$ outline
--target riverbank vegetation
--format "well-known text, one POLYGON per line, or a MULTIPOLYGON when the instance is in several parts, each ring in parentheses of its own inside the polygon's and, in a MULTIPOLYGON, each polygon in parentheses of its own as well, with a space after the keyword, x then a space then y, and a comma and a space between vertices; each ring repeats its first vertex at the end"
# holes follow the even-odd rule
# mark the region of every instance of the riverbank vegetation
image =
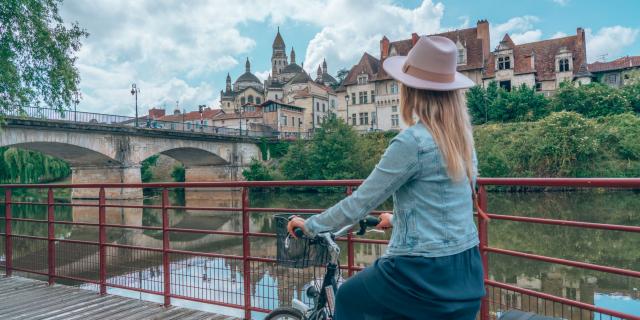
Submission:
POLYGON ((71 174, 71 170, 69 166, 65 161, 45 155, 41 153, 13 148, 2 147, 0 150, 0 183, 45 183, 58 181, 67 177, 71 174))
MULTIPOLYGON (((632 113, 619 114, 593 118, 589 118, 576 112, 561 111, 551 113, 537 121, 510 123, 491 123, 474 126, 474 132, 480 175, 490 177, 640 177, 640 128, 640 117, 632 113)), ((243 174, 247 180, 361 179, 366 177, 378 161, 395 133, 377 132, 360 135, 338 118, 330 118, 312 141, 298 141, 292 144, 284 158, 266 163, 255 160, 243 174)))

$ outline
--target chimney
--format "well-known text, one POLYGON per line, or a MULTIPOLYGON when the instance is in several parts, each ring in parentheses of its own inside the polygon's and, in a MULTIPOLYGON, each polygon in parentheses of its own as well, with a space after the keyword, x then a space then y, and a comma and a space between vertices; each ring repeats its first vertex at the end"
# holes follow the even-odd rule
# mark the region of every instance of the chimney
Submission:
POLYGON ((386 36, 382 36, 384 37, 380 40, 380 49, 381 51, 380 56, 381 60, 383 60, 387 58, 389 53, 389 47, 390 43, 388 38, 386 36))
POLYGON ((165 111, 164 109, 156 108, 155 107, 149 110, 149 117, 153 119, 157 119, 162 117, 165 116, 165 111))
POLYGON ((412 32, 412 47, 416 44, 419 38, 418 34, 414 32, 413 34, 412 32))
POLYGON ((582 63, 586 63, 587 60, 586 49, 585 33, 583 28, 578 26, 576 34, 577 35, 576 40, 576 49, 579 50, 578 55, 580 57, 582 57, 583 61, 577 61, 581 64, 582 63))
POLYGON ((477 39, 480 39, 482 42, 482 47, 483 61, 489 57, 490 53, 490 41, 489 22, 484 19, 482 20, 478 20, 476 30, 477 28, 477 39))

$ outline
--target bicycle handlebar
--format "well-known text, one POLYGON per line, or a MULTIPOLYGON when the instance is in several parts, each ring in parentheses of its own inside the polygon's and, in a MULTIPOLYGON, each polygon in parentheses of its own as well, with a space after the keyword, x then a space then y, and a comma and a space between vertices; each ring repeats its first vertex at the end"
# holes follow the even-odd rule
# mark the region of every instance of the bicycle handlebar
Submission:
MULTIPOLYGON (((355 234, 360 235, 364 235, 368 227, 376 227, 381 221, 379 217, 368 215, 363 219, 358 221, 359 231, 355 234)), ((297 238, 300 238, 304 237, 304 233, 302 229, 298 227, 293 228, 293 232, 297 238)))

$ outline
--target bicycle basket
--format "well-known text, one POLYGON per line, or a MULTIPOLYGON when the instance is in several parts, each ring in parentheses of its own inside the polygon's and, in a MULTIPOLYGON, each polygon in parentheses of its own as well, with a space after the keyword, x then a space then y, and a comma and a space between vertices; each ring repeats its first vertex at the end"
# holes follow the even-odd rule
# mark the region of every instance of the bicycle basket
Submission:
POLYGON ((327 247, 323 244, 314 242, 313 240, 305 238, 297 239, 291 237, 287 240, 288 235, 287 226, 290 215, 279 214, 274 216, 277 236, 277 263, 282 266, 294 268, 304 268, 314 266, 321 266, 327 264, 329 260, 329 253, 327 247), (288 247, 285 246, 288 240, 288 247))

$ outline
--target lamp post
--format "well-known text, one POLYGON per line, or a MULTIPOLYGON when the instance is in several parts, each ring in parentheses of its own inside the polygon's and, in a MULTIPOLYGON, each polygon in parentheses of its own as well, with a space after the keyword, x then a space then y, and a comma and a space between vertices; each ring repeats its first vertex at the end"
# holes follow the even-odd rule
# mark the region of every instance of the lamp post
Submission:
POLYGON ((79 103, 79 93, 77 90, 74 94, 74 122, 77 122, 77 106, 79 103))
POLYGON ((134 97, 135 95, 135 126, 137 129, 138 125, 138 108, 137 101, 138 93, 141 91, 137 87, 135 83, 132 84, 131 93, 134 97))
POLYGON ((203 122, 203 113, 205 106, 206 105, 199 105, 200 122, 200 127, 201 131, 204 131, 203 122))
POLYGON ((346 118, 345 118, 348 126, 350 124, 349 121, 349 113, 348 109, 349 95, 347 94, 346 96, 345 94, 346 111, 346 118))

